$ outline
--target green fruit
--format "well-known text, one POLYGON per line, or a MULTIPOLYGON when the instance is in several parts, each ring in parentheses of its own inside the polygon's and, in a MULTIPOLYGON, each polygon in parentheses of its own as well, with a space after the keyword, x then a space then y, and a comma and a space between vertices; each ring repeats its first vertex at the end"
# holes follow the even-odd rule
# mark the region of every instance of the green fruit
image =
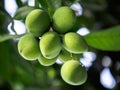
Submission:
POLYGON ((33 34, 34 36, 38 37, 42 35, 44 33, 49 30, 51 21, 49 15, 44 11, 40 9, 36 9, 32 11, 27 15, 25 23, 27 28, 29 32, 33 34))
POLYGON ((88 48, 86 43, 82 37, 77 33, 71 32, 67 33, 66 33, 63 38, 63 45, 66 50, 72 53, 79 54, 84 52, 87 51, 88 48))
POLYGON ((39 43, 40 49, 42 54, 45 58, 50 59, 54 58, 59 55, 60 52, 62 47, 60 38, 58 34, 55 32, 51 31, 46 33, 41 37, 41 39, 39 43))
POLYGON ((69 31, 70 31, 70 30, 73 26, 76 20, 76 17, 74 13, 71 8, 67 7, 68 6, 64 6, 59 8, 55 11, 55 12, 53 16, 53 26, 54 30, 58 32, 59 33, 65 33, 69 31))
POLYGON ((83 63, 79 63, 79 62, 75 60, 72 60, 65 62, 62 67, 61 70, 61 76, 63 80, 67 83, 71 85, 80 85, 84 83, 85 83, 85 82, 87 79, 87 73, 86 68, 81 64, 83 63))
POLYGON ((19 40, 18 45, 18 50, 20 54, 24 59, 29 60, 36 60, 38 57, 40 53, 39 47, 39 43, 37 39, 35 38, 34 37, 32 34, 27 34, 25 35, 19 40))
POLYGON ((59 55, 58 59, 64 63, 65 62, 72 59, 79 60, 81 56, 81 54, 75 54, 71 53, 64 49, 63 48, 59 55))
POLYGON ((54 64, 56 62, 57 58, 58 57, 56 57, 52 59, 48 59, 42 56, 44 55, 40 54, 40 56, 38 58, 39 63, 44 66, 50 66, 54 64))

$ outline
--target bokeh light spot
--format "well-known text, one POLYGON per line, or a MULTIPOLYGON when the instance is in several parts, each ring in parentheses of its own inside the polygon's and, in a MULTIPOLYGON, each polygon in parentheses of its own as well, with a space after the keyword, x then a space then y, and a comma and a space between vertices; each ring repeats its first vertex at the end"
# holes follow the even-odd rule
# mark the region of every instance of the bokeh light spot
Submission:
POLYGON ((109 68, 105 68, 105 70, 104 68, 100 75, 100 81, 102 85, 106 88, 111 89, 115 87, 116 83, 115 79, 114 78, 111 73, 109 68))

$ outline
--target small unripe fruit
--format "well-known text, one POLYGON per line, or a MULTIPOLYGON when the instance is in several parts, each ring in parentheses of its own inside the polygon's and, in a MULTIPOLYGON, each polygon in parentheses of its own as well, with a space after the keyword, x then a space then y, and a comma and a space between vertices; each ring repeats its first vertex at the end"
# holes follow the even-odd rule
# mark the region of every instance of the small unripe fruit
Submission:
POLYGON ((25 35, 19 40, 18 45, 18 50, 20 54, 23 58, 27 60, 32 60, 30 61, 35 60, 38 58, 40 52, 39 47, 39 41, 31 34, 27 34, 25 35))
POLYGON ((40 49, 42 54, 45 58, 50 59, 54 58, 59 55, 60 52, 62 47, 60 38, 58 34, 56 32, 50 31, 51 32, 46 32, 41 38, 41 39, 39 43, 40 49))
POLYGON ((27 15, 25 23, 27 28, 29 32, 33 34, 34 36, 39 37, 44 33, 49 30, 51 21, 49 15, 44 11, 40 9, 36 9, 32 11, 27 15))
POLYGON ((54 30, 58 32, 59 33, 65 33, 69 31, 73 26, 76 20, 76 17, 72 9, 66 6, 64 6, 59 8, 55 11, 55 12, 53 16, 53 26, 54 30))
POLYGON ((65 62, 72 59, 79 60, 82 55, 80 54, 74 54, 69 52, 63 48, 59 55, 58 59, 64 63, 65 62))
POLYGON ((63 38, 63 45, 66 50, 72 53, 79 54, 84 52, 87 51, 88 48, 86 43, 82 37, 77 33, 71 32, 67 33, 66 33, 63 38))
POLYGON ((58 57, 52 58, 54 59, 49 59, 45 58, 41 53, 40 56, 38 58, 39 63, 44 66, 50 66, 54 64, 56 62, 57 58, 58 57))
POLYGON ((67 83, 71 85, 80 85, 84 83, 85 83, 85 82, 87 79, 87 73, 86 68, 82 65, 83 64, 75 60, 71 60, 66 62, 65 62, 62 67, 61 70, 61 75, 63 80, 67 83))

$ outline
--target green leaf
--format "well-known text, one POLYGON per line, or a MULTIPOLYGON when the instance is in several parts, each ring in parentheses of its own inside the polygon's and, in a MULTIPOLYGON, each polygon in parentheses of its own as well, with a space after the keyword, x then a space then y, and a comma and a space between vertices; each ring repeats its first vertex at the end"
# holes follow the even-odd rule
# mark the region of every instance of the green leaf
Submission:
POLYGON ((39 1, 41 4, 42 8, 46 9, 49 13, 52 18, 52 16, 55 10, 61 6, 61 0, 39 0, 39 1))
POLYGON ((5 11, 7 10, 0 8, 0 34, 8 33, 8 32, 7 28, 9 23, 12 21, 12 17, 8 14, 9 13, 5 11))
POLYGON ((7 34, 5 35, 0 35, 0 42, 2 42, 10 39, 17 38, 18 38, 24 35, 25 34, 17 35, 11 35, 7 34))
POLYGON ((93 47, 97 49, 108 51, 119 51, 120 49, 120 26, 116 26, 111 28, 110 28, 98 31, 99 32, 93 32, 85 36, 84 37, 84 38, 89 46, 93 47))
POLYGON ((62 0, 62 4, 66 6, 70 6, 75 3, 79 2, 81 0, 62 0))
POLYGON ((48 10, 48 6, 46 0, 39 0, 39 2, 41 5, 43 9, 48 10))
POLYGON ((54 10, 55 10, 61 6, 61 0, 46 0, 46 1, 48 4, 49 8, 53 9, 54 10))
POLYGON ((61 0, 46 0, 48 4, 48 12, 49 10, 51 17, 53 15, 55 10, 61 6, 61 0))
POLYGON ((11 59, 12 61, 10 54, 12 53, 8 51, 10 50, 9 49, 10 47, 7 42, 3 42, 5 43, 0 43, 0 63, 1 61, 0 66, 0 77, 5 78, 3 79, 9 80, 10 79, 11 71, 13 64, 12 66, 11 59))
POLYGON ((21 0, 16 0, 16 3, 18 7, 22 7, 22 5, 23 5, 21 0))
POLYGON ((29 13, 34 9, 33 7, 25 6, 20 8, 16 11, 16 12, 14 16, 14 19, 20 20, 24 20, 28 14, 29 13))

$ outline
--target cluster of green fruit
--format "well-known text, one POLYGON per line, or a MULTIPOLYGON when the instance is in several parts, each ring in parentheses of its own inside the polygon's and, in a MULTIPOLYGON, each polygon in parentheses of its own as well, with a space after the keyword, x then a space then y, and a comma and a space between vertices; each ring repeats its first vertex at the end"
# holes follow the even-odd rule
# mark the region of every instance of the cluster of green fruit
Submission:
POLYGON ((76 17, 74 11, 70 8, 66 6, 64 6, 59 8, 54 12, 53 17, 49 17, 48 13, 41 9, 36 9, 30 12, 26 18, 25 24, 29 32, 29 33, 25 35, 19 40, 18 45, 18 50, 21 56, 27 60, 33 61, 34 60, 38 60, 40 64, 44 66, 48 66, 53 65, 56 61, 58 59, 62 61, 64 63, 61 68, 61 75, 64 81, 72 85, 79 85, 83 84, 86 80, 87 76, 87 72, 84 66, 80 61, 79 63, 79 58, 81 57, 81 53, 85 52, 87 50, 87 46, 85 42, 81 36, 75 32, 73 32, 73 28, 76 22, 76 17))

